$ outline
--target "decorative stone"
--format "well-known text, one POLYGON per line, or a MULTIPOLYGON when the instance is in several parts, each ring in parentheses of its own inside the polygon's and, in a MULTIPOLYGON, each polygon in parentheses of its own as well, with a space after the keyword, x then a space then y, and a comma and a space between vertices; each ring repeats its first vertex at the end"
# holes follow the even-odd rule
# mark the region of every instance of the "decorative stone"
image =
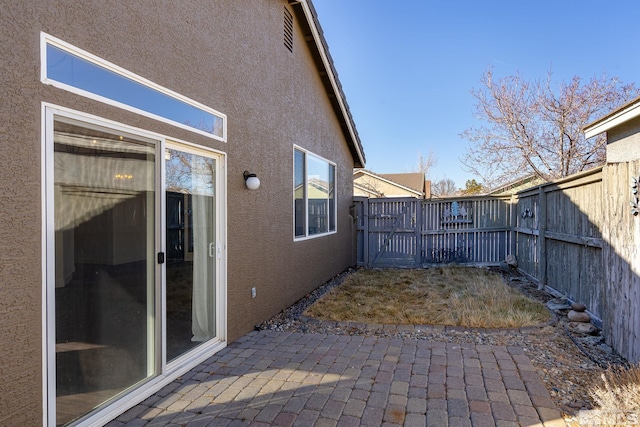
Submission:
POLYGON ((590 323, 578 322, 568 322, 567 327, 570 331, 581 334, 591 335, 597 333, 598 329, 594 325, 590 323))
POLYGON ((580 312, 573 310, 572 310, 568 312, 567 317, 570 321, 575 322, 590 322, 591 318, 589 314, 586 312, 580 312))
POLYGON ((604 341, 604 337, 600 336, 602 335, 595 334, 593 336, 585 337, 584 339, 587 344, 590 345, 594 346, 602 344, 604 341))
POLYGON ((606 353, 612 354, 614 353, 612 348, 606 344, 603 343, 603 344, 598 345, 598 348, 602 351, 606 353))
POLYGON ((575 302, 576 303, 571 304, 572 311, 573 310, 579 312, 583 312, 586 310, 586 306, 584 304, 575 302))
POLYGON ((512 267, 517 267, 517 260, 515 256, 511 254, 506 257, 505 262, 508 265, 512 267))
POLYGON ((571 308, 569 304, 568 303, 566 298, 556 298, 549 300, 546 304, 548 309, 552 310, 553 311, 563 310, 567 310, 571 308))

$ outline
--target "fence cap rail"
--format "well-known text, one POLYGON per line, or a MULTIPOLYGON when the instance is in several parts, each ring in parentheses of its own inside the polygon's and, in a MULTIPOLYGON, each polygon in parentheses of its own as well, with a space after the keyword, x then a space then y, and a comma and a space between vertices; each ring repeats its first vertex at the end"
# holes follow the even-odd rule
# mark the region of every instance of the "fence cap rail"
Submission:
POLYGON ((604 166, 600 166, 595 168, 566 177, 536 186, 516 193, 516 196, 521 198, 526 197, 539 193, 540 189, 542 189, 546 192, 556 191, 581 186, 593 182, 602 181, 602 173, 604 166))

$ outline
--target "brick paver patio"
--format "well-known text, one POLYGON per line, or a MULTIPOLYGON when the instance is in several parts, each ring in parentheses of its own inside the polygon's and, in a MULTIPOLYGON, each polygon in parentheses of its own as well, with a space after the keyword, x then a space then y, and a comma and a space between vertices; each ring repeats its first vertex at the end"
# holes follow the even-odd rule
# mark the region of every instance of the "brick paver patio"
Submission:
POLYGON ((432 342, 425 340, 260 331, 249 333, 140 404, 111 422, 107 426, 346 426, 565 426, 564 421, 529 359, 520 347, 510 347, 432 342))

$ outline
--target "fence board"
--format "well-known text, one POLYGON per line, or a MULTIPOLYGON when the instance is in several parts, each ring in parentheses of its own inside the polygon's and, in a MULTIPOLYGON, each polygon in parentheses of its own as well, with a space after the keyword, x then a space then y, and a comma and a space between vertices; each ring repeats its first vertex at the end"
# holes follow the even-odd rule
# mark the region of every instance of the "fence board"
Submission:
POLYGON ((595 171, 558 184, 542 186, 540 195, 544 200, 546 208, 546 217, 544 223, 544 233, 539 226, 539 232, 543 235, 546 254, 540 258, 545 261, 545 267, 540 269, 538 276, 541 282, 576 301, 583 302, 596 317, 601 317, 604 309, 600 295, 601 284, 604 279, 604 269, 602 255, 603 242, 601 238, 603 189, 601 172, 595 171))
POLYGON ((637 247, 640 243, 640 218, 632 215, 630 201, 634 200, 630 186, 632 177, 637 178, 640 171, 640 161, 607 165, 603 181, 607 198, 605 211, 606 219, 602 237, 606 243, 604 247, 604 259, 607 267, 605 271, 604 289, 600 296, 606 309, 602 317, 605 334, 608 343, 622 355, 631 361, 640 361, 640 277, 640 252, 637 247))
POLYGON ((394 199, 371 199, 355 198, 358 215, 358 265, 378 267, 389 266, 414 267, 453 262, 480 264, 498 264, 506 258, 510 248, 510 228, 512 208, 508 197, 476 197, 427 201, 410 198, 394 199))
POLYGON ((530 190, 525 193, 521 193, 515 199, 516 203, 514 204, 515 216, 515 227, 513 231, 515 234, 516 246, 514 255, 517 257, 519 268, 530 276, 535 278, 539 278, 539 230, 538 232, 540 215, 539 206, 539 200, 540 196, 539 191, 532 191, 530 190))

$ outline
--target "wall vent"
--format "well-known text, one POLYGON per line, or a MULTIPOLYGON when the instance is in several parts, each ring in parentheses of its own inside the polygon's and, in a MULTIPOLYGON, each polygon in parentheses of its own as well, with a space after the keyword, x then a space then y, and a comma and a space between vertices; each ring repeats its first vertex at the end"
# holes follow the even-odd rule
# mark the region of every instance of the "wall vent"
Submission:
POLYGON ((284 44, 289 51, 293 52, 293 15, 288 11, 286 7, 284 9, 284 44))

